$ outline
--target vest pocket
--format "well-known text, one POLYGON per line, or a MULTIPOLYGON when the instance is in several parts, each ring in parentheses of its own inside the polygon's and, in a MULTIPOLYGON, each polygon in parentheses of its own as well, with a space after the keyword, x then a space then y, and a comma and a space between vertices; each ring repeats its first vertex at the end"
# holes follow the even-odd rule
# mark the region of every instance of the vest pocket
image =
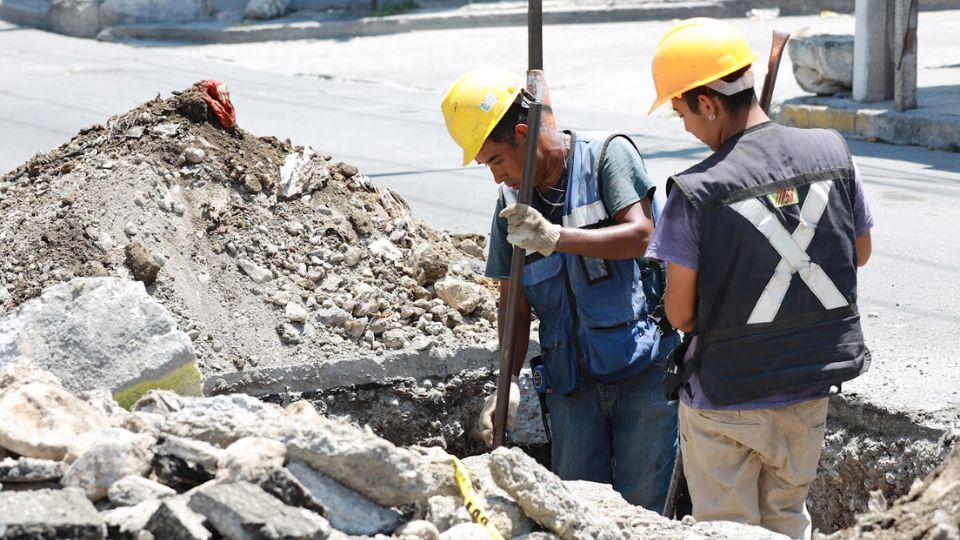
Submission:
POLYGON ((641 320, 632 319, 615 325, 601 326, 591 326, 587 339, 587 370, 594 379, 604 383, 617 382, 646 368, 651 362, 653 349, 657 344, 656 333, 641 320))
POLYGON ((576 359, 570 340, 571 336, 564 336, 565 328, 573 328, 570 318, 570 309, 567 304, 565 278, 563 274, 563 261, 560 254, 556 253, 550 256, 533 261, 524 267, 523 281, 524 291, 528 301, 540 321, 539 335, 544 368, 548 384, 554 392, 565 394, 573 391, 576 387, 577 374, 576 359))

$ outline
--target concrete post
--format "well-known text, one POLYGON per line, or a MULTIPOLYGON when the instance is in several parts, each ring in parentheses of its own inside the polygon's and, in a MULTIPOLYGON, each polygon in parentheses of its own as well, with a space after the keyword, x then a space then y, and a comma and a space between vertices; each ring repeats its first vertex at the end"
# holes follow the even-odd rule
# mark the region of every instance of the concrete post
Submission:
POLYGON ((852 93, 854 99, 861 102, 872 102, 893 99, 894 73, 893 57, 890 42, 893 28, 894 13, 894 0, 855 0, 855 25, 854 72, 852 93))
POLYGON ((894 101, 896 110, 901 111, 917 108, 917 46, 918 0, 895 0, 895 30, 893 34, 893 47, 895 71, 894 84, 894 101))

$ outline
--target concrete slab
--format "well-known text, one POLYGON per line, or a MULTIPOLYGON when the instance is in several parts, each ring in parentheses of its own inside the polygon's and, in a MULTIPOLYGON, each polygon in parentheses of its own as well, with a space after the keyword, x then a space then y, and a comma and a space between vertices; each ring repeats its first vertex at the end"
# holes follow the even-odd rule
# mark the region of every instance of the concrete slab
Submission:
POLYGON ((208 375, 204 381, 204 394, 244 393, 259 396, 321 391, 336 388, 378 383, 402 377, 424 378, 449 377, 464 371, 490 368, 499 364, 498 348, 494 342, 483 346, 476 346, 455 350, 436 348, 423 351, 406 351, 388 355, 353 359, 346 359, 279 367, 274 367, 208 375))

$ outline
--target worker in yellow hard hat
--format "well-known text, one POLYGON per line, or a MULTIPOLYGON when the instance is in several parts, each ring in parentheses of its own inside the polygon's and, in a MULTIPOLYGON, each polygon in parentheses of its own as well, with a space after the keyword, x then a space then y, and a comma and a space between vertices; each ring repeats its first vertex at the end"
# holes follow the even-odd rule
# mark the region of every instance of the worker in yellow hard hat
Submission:
POLYGON ((815 476, 823 441, 829 391, 864 372, 870 363, 856 308, 857 267, 866 263, 871 251, 870 229, 874 222, 863 192, 862 179, 842 137, 832 130, 790 128, 771 122, 756 100, 751 66, 756 58, 742 35, 732 25, 712 19, 690 19, 670 29, 658 44, 651 67, 657 94, 653 109, 669 101, 689 132, 714 151, 708 158, 667 180, 668 198, 647 254, 667 262, 666 312, 670 322, 687 335, 668 362, 666 387, 681 400, 679 415, 683 466, 696 520, 729 520, 758 525, 794 538, 809 538, 811 522, 804 502, 815 476))
MULTIPOLYGON (((449 133, 463 151, 462 163, 477 162, 488 167, 500 188, 492 222, 486 276, 500 281, 501 307, 509 286, 512 245, 528 250, 522 278, 524 296, 517 330, 524 350, 512 367, 514 376, 520 373, 529 335, 531 306, 539 319, 540 358, 532 361, 535 387, 549 411, 552 469, 562 478, 610 483, 630 502, 660 512, 665 501, 677 445, 676 402, 664 399, 659 385, 666 356, 679 342, 677 333, 667 326, 662 315, 662 265, 642 258, 653 229, 653 184, 631 139, 622 135, 590 137, 544 125, 539 132, 533 202, 530 206, 516 204, 528 132, 526 118, 530 100, 520 77, 500 68, 479 68, 462 75, 449 89, 440 105, 449 133), (666 326, 659 332, 658 320, 666 326)), ((491 443, 496 393, 486 400, 479 422, 481 437, 491 443)), ((517 383, 511 385, 508 423, 513 421, 520 395, 517 383)))

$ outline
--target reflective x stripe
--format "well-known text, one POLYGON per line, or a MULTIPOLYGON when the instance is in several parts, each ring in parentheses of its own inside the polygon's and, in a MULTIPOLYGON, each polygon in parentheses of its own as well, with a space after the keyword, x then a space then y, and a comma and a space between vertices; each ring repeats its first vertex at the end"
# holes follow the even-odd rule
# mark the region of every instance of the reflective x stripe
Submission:
POLYGON ((602 200, 599 200, 589 204, 575 208, 567 215, 563 216, 563 226, 579 228, 595 224, 607 218, 608 216, 602 200))
POLYGON ((774 248, 782 257, 749 318, 747 324, 770 322, 774 319, 782 303, 794 273, 798 273, 803 281, 817 297, 827 310, 848 305, 847 301, 834 284, 818 264, 811 262, 806 250, 816 231, 816 227, 826 208, 833 181, 823 181, 811 185, 801 210, 800 222, 793 234, 789 234, 777 217, 757 199, 750 199, 731 204, 732 208, 748 220, 766 237, 774 248))

